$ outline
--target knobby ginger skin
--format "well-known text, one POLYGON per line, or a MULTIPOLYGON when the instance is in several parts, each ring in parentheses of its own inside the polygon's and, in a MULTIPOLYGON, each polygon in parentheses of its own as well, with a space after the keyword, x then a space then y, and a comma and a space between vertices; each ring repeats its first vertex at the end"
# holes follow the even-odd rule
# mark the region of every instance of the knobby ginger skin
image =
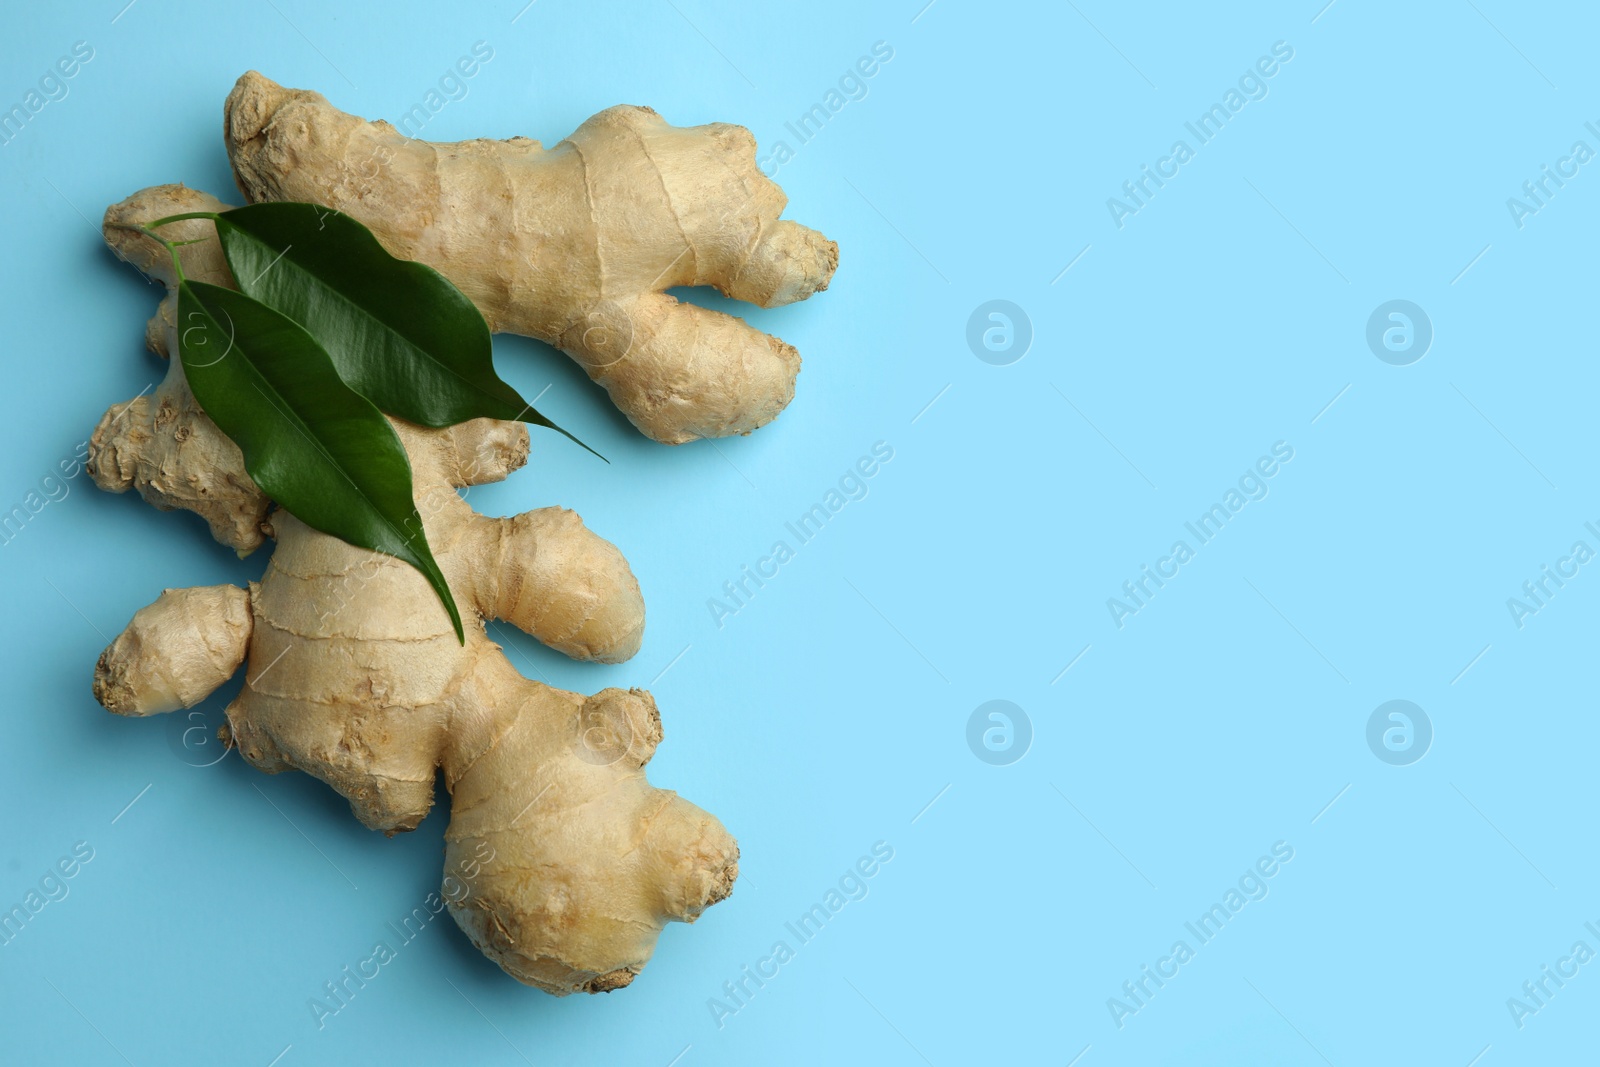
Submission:
MULTIPOLYGON (((529 440, 522 424, 483 419, 436 431, 392 419, 412 465, 416 501, 429 544, 468 623, 462 646, 437 595, 415 567, 313 530, 282 509, 257 518, 258 491, 248 479, 179 480, 193 449, 242 467, 242 456, 193 403, 174 358, 164 401, 137 406, 103 433, 97 463, 146 473, 146 496, 182 489, 217 515, 248 516, 278 543, 260 583, 165 591, 103 652, 95 673, 95 697, 116 714, 145 715, 193 706, 249 662, 244 689, 228 708, 225 739, 265 772, 301 769, 338 790, 365 826, 391 833, 415 828, 429 811, 439 769, 452 796, 444 869, 461 871, 474 856, 493 855, 465 889, 445 894, 459 926, 513 977, 555 994, 610 991, 638 975, 667 921, 690 921, 729 893, 737 876, 737 845, 715 817, 647 781, 643 769, 663 736, 655 703, 645 691, 609 689, 589 698, 522 678, 487 634, 483 619, 502 618, 574 658, 618 663, 638 650, 645 618, 638 586, 622 554, 563 508, 546 508, 503 520, 478 515, 455 489, 502 479, 525 462, 529 440), (191 409, 184 441, 170 428, 191 409)), ((168 187, 111 209, 119 222, 154 220, 201 195, 168 187)), ((134 231, 110 227, 125 256, 161 277, 159 245, 134 231)), ((199 277, 210 243, 182 248, 185 273, 199 277)))
MULTIPOLYGON (((244 556, 264 542, 263 523, 271 503, 248 476, 240 450, 202 411, 189 388, 178 356, 177 283, 169 253, 160 245, 132 227, 178 213, 222 211, 228 207, 210 196, 177 184, 144 190, 107 209, 102 231, 112 251, 170 290, 147 325, 146 346, 169 361, 164 379, 152 390, 107 410, 92 435, 86 469, 100 488, 117 493, 136 488, 144 499, 161 510, 189 509, 206 520, 214 537, 244 556)), ((212 239, 180 249, 184 272, 192 280, 233 287, 233 281, 210 221, 192 220, 165 226, 162 234, 170 240, 212 239)))
POLYGON ((441 271, 477 304, 493 330, 534 336, 567 352, 607 389, 616 405, 647 435, 666 444, 747 433, 773 419, 792 399, 801 360, 794 348, 729 315, 677 301, 663 291, 676 286, 713 285, 729 297, 772 308, 825 290, 838 261, 837 245, 815 231, 778 217, 788 201, 780 188, 760 172, 750 131, 728 123, 676 129, 647 107, 617 106, 598 113, 550 150, 526 137, 435 143, 408 138, 384 121, 370 122, 340 111, 315 92, 287 89, 252 71, 240 78, 225 104, 225 137, 236 180, 249 201, 301 201, 333 207, 366 224, 393 255, 426 263, 441 271))

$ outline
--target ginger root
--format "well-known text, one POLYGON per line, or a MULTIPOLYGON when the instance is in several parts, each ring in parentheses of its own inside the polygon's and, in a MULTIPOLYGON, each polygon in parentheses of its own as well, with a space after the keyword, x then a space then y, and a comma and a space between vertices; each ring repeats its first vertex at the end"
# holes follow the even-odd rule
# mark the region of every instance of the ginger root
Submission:
POLYGON ((643 433, 666 444, 746 433, 772 420, 791 400, 801 360, 794 348, 728 315, 680 302, 662 291, 675 286, 713 285, 731 298, 769 307, 802 300, 826 287, 837 264, 837 245, 811 229, 779 218, 787 198, 757 167, 754 137, 743 127, 725 124, 676 129, 647 107, 620 106, 601 111, 550 150, 525 137, 438 144, 408 138, 384 121, 368 122, 338 110, 318 93, 285 88, 253 71, 240 78, 225 104, 225 137, 236 181, 248 199, 311 202, 338 209, 368 226, 393 255, 433 265, 475 301, 494 331, 520 333, 555 345, 578 361, 643 433))
MULTIPOLYGON (((439 769, 451 794, 445 870, 478 872, 444 895, 457 922, 479 948, 517 979, 555 994, 619 989, 640 973, 667 921, 690 921, 729 893, 737 876, 737 844, 714 817, 646 780, 643 769, 662 737, 659 716, 648 692, 609 689, 589 698, 522 678, 487 634, 482 619, 502 618, 572 657, 614 663, 639 648, 645 616, 637 583, 621 553, 563 508, 546 508, 503 520, 478 515, 455 489, 504 478, 527 459, 526 427, 484 418, 437 431, 391 419, 408 454, 423 529, 458 604, 476 611, 460 645, 439 598, 416 568, 313 530, 282 509, 262 523, 267 502, 242 474, 238 451, 194 404, 174 358, 161 393, 113 409, 97 433, 96 479, 115 488, 135 484, 158 506, 176 502, 207 515, 221 539, 239 546, 266 529, 278 543, 260 583, 165 591, 101 655, 93 681, 96 698, 118 715, 144 715, 193 706, 249 661, 244 688, 228 708, 224 738, 263 771, 303 770, 338 790, 364 825, 390 833, 416 828, 429 810, 439 769)), ((172 286, 160 245, 125 225, 215 204, 202 194, 167 186, 140 194, 108 211, 107 239, 125 257, 172 286)), ((186 275, 227 283, 213 241, 181 249, 186 275)), ((176 355, 170 299, 151 327, 157 346, 176 355)), ((180 239, 214 232, 209 221, 181 223, 180 239)))

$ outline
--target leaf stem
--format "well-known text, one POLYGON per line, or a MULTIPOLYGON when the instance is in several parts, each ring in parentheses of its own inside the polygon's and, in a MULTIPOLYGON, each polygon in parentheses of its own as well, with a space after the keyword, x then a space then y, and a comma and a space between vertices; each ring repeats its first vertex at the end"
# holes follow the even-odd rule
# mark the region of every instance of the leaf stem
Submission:
POLYGON ((141 231, 165 246, 172 258, 177 280, 180 285, 186 281, 177 249, 181 246, 202 243, 211 238, 200 238, 177 241, 170 241, 155 233, 153 228, 180 221, 207 219, 215 223, 220 219, 216 212, 192 212, 169 216, 136 227, 141 231))
POLYGON ((141 226, 140 229, 148 236, 162 244, 168 251, 172 261, 177 282, 179 286, 184 285, 187 280, 182 268, 180 256, 178 250, 180 245, 194 242, 176 242, 165 239, 147 227, 141 226))
POLYGON ((216 222, 219 217, 218 213, 212 212, 193 212, 179 214, 165 217, 146 224, 140 228, 157 227, 179 221, 204 219, 216 222))
POLYGON ((147 224, 111 222, 105 224, 111 227, 140 233, 163 245, 171 256, 177 281, 180 285, 186 281, 177 249, 182 246, 191 244, 202 243, 211 238, 200 238, 177 241, 171 241, 154 232, 150 227, 188 217, 214 217, 207 215, 176 216, 147 224))

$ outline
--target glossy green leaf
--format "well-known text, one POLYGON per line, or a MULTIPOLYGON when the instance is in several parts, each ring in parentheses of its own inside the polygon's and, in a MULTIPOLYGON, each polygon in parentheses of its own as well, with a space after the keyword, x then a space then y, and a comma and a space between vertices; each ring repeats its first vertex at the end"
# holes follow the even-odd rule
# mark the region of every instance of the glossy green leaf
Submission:
POLYGON ((425 426, 442 427, 481 417, 528 422, 548 427, 580 442, 540 414, 494 371, 490 330, 472 301, 433 267, 392 257, 365 226, 343 213, 317 205, 285 202, 250 205, 215 215, 217 233, 240 290, 304 326, 328 352, 345 381, 387 413, 425 426))
POLYGON ((375 405, 343 382, 329 355, 306 330, 277 311, 241 293, 205 283, 184 280, 179 287, 180 355, 189 385, 205 412, 242 450, 247 471, 264 493, 311 527, 355 545, 394 556, 417 568, 440 595, 459 639, 464 640, 462 622, 448 586, 431 553, 414 500, 410 464, 397 434, 375 405))

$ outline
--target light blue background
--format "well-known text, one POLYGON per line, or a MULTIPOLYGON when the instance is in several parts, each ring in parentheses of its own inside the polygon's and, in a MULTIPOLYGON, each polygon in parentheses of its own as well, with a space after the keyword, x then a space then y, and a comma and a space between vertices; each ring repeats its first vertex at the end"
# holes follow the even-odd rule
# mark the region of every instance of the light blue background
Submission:
POLYGON ((0 102, 10 106, 78 39, 96 56, 1 153, 8 383, 0 507, 16 505, 85 438, 102 411, 158 377, 141 335, 159 293, 109 254, 95 231, 106 204, 169 180, 233 194, 220 134, 221 100, 246 68, 323 92, 346 111, 396 120, 478 39, 495 57, 425 131, 430 139, 525 134, 553 143, 602 106, 647 102, 680 126, 722 119, 751 127, 766 153, 880 39, 895 56, 779 173, 793 216, 841 243, 833 288, 803 305, 748 315, 801 349, 806 362, 791 409, 750 438, 667 449, 639 437, 569 360, 518 337, 496 341, 505 376, 614 462, 608 468, 544 433, 526 470, 472 498, 493 514, 562 503, 625 550, 650 605, 644 650, 618 667, 578 665, 501 630, 521 669, 572 690, 651 684, 667 730, 651 776, 721 816, 740 840, 746 878, 694 927, 672 926, 640 981, 612 997, 553 999, 512 982, 440 920, 319 1030, 306 1003, 438 885, 443 813, 394 841, 366 832, 319 782, 180 761, 162 720, 115 720, 88 691, 97 652, 161 588, 255 578, 266 554, 237 562, 190 517, 100 493, 82 476, 0 550, 0 643, 8 686, 0 745, 0 905, 10 907, 78 840, 95 858, 0 954, 0 1006, 7 1062, 296 1065, 377 1062, 712 1064, 1550 1064, 1594 1047, 1600 963, 1590 963, 1519 1030, 1505 1003, 1600 922, 1600 869, 1593 846, 1595 564, 1518 629, 1505 603, 1600 519, 1594 452, 1594 250, 1600 178, 1592 162, 1519 230, 1505 204, 1599 120, 1592 10, 1480 0, 1431 4, 1052 5, 651 2, 247 3, 12 4, 0 42, 0 102), (717 627, 706 604, 879 440, 895 459, 736 616, 717 627), (1105 604, 1279 440, 1295 458, 1120 631, 1105 604), (1120 230, 1105 206, 1279 40, 1295 50, 1267 88, 1120 230), (895 852, 868 887, 720 1029, 708 1002, 879 840, 895 852), (1106 1004, 1279 840, 1295 858, 1120 1030, 1106 1004), (1377 360, 1363 338, 1373 308, 1400 297, 1426 308, 1436 335, 1424 360, 1401 368, 1377 360), (1391 767, 1367 749, 1367 716, 1390 698, 1416 701, 1436 730, 1425 759, 1391 767), (1013 366, 981 363, 964 341, 969 313, 996 297, 1026 308, 1035 340, 1013 366), (991 767, 967 749, 967 716, 991 698, 1017 702, 1035 731, 1025 759, 991 767))

